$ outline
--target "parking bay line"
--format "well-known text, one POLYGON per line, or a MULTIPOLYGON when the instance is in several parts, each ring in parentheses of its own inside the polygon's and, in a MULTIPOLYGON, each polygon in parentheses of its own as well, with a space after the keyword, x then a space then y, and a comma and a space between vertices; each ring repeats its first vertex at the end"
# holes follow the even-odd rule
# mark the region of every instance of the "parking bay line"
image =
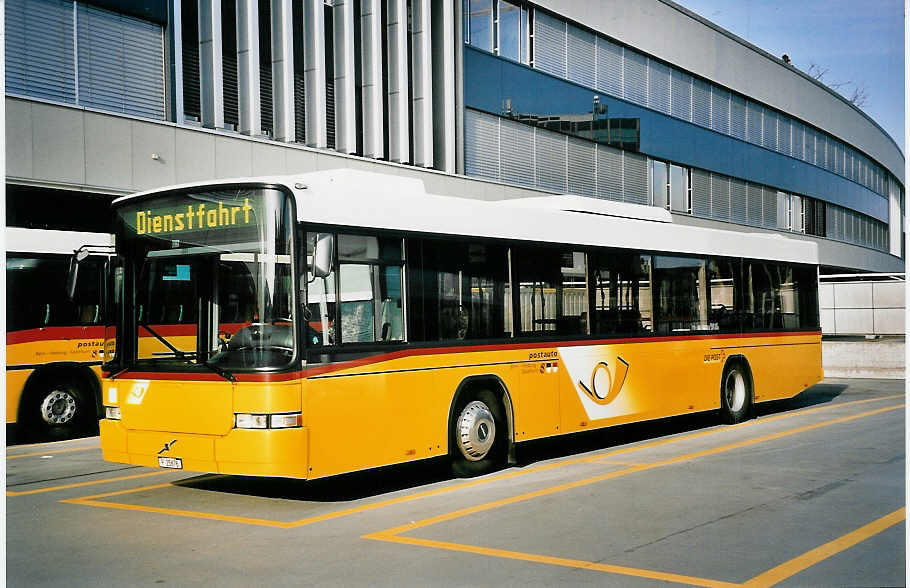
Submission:
POLYGON ((904 506, 895 511, 844 535, 834 540, 824 544, 773 568, 751 579, 743 584, 747 587, 770 586, 780 582, 881 532, 905 520, 906 515, 904 506))
POLYGON ((398 536, 381 537, 377 536, 365 536, 365 537, 403 544, 442 549, 537 563, 624 575, 697 586, 716 587, 729 587, 738 586, 737 584, 679 574, 607 564, 597 562, 571 559, 460 544, 398 536))
MULTIPOLYGON (((362 536, 361 538, 448 550, 468 552, 482 555, 529 561, 642 577, 654 577, 649 574, 662 572, 617 566, 610 566, 596 562, 555 558, 533 554, 501 550, 476 546, 411 537, 401 537, 403 533, 484 511, 624 476, 630 474, 671 465, 801 433, 837 424, 848 422, 906 407, 903 403, 765 435, 755 438, 662 460, 646 465, 636 466, 542 489, 466 508, 362 536)), ((706 586, 731 585, 715 580, 671 575, 659 578, 668 581, 706 586)), ((825 555, 825 550, 808 552, 818 558, 805 566, 812 565, 833 554, 825 555)), ((805 556, 801 556, 800 562, 811 561, 805 556)))
POLYGON ((12 497, 36 494, 63 490, 68 489, 116 482, 165 474, 174 472, 165 470, 161 471, 155 471, 103 479, 98 480, 67 484, 29 490, 23 491, 7 491, 5 496, 12 497))
POLYGON ((20 454, 6 455, 7 460, 17 459, 29 457, 33 457, 63 453, 83 451, 95 449, 99 449, 101 445, 94 445, 82 447, 57 449, 40 452, 36 452, 20 454))
POLYGON ((664 439, 611 451, 600 455, 580 457, 521 469, 485 477, 454 485, 349 508, 291 521, 278 521, 247 517, 239 517, 214 513, 119 503, 99 500, 113 496, 167 487, 169 483, 138 487, 134 489, 61 500, 65 503, 185 517, 232 522, 289 529, 369 511, 498 481, 581 463, 585 463, 631 452, 665 445, 778 420, 843 407, 905 397, 898 394, 883 397, 837 403, 775 415, 767 418, 750 420, 733 427, 722 427, 664 439))

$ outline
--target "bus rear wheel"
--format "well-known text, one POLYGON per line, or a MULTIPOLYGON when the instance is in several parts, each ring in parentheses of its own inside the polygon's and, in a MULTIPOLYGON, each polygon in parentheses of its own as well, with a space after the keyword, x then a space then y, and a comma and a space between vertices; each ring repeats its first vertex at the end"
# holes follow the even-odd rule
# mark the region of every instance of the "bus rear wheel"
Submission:
POLYGON ((725 367, 721 380, 721 414, 723 422, 730 424, 735 424, 746 420, 751 406, 752 398, 752 382, 744 362, 740 360, 731 360, 725 367))
POLYGON ((456 405, 450 435, 453 474, 460 477, 470 477, 485 474, 501 466, 506 455, 507 443, 507 431, 502 406, 489 390, 481 390, 463 396, 456 405))
POLYGON ((30 396, 27 421, 30 426, 32 436, 42 440, 58 440, 71 438, 87 431, 94 411, 88 400, 90 396, 83 389, 79 382, 72 378, 61 376, 50 376, 39 382, 30 396))

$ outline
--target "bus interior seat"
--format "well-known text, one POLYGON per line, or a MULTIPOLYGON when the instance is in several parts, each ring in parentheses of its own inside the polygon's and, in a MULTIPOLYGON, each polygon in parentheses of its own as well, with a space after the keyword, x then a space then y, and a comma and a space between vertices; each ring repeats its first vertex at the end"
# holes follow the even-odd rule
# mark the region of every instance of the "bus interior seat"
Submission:
POLYGON ((99 317, 99 305, 95 304, 87 304, 78 306, 78 320, 79 324, 94 324, 98 323, 99 317))

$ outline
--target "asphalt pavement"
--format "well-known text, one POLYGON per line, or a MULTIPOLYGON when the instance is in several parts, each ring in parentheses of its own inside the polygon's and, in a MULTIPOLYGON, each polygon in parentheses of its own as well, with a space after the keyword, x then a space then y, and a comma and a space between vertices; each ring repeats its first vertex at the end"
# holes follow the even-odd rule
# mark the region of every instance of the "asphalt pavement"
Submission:
POLYGON ((697 585, 704 586, 896 586, 905 584, 905 393, 903 380, 828 380, 790 400, 758 406, 756 418, 735 426, 719 425, 715 415, 706 414, 619 427, 519 446, 518 464, 477 479, 452 479, 444 461, 423 462, 313 481, 206 475, 105 463, 101 458, 98 438, 7 447, 6 557, 8 586, 248 586, 252 585, 409 586, 697 585))

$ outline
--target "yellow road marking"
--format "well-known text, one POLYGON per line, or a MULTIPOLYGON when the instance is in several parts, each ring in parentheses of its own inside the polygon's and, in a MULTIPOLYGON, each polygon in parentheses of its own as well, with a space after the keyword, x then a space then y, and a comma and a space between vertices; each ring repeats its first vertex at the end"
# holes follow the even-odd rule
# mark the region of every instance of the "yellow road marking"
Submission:
POLYGON ((173 472, 165 471, 154 471, 154 472, 130 475, 85 482, 67 484, 24 491, 7 491, 6 496, 21 496, 62 490, 67 489, 108 483, 159 475, 173 472))
MULTIPOLYGON (((577 560, 566 560, 533 554, 492 549, 411 537, 400 537, 403 533, 484 511, 635 473, 721 453, 748 446, 903 408, 906 404, 899 404, 833 419, 730 444, 687 454, 644 465, 632 466, 625 469, 554 486, 466 508, 362 536, 362 538, 430 547, 449 550, 471 552, 496 557, 501 557, 589 569, 618 574, 640 576, 644 573, 664 574, 665 573, 577 560)), ((783 569, 775 568, 749 582, 757 581, 754 585, 764 585, 759 579, 772 572, 787 573, 782 579, 811 565, 870 536, 875 528, 868 525, 836 541, 825 545, 783 565, 783 569)), ((713 580, 666 574, 659 579, 675 582, 695 584, 704 586, 731 585, 713 580)), ((883 524, 881 519, 875 523, 883 524)), ((895 521, 882 528, 892 525, 895 521)))
POLYGON ((633 462, 612 460, 605 457, 602 458, 592 459, 588 460, 589 463, 595 463, 605 465, 634 466, 647 465, 639 462, 633 462))
POLYGON ((81 447, 60 449, 20 454, 7 455, 5 459, 9 460, 29 457, 33 457, 54 454, 73 452, 83 451, 100 448, 100 445, 94 445, 88 446, 81 447))
POLYGON ((530 562, 631 576, 698 586, 713 587, 734 587, 738 584, 690 576, 651 570, 627 567, 588 561, 546 556, 445 542, 390 535, 377 534, 371 537, 391 542, 463 552, 494 557, 498 557, 530 562))
POLYGON ((749 587, 758 586, 772 586, 820 562, 857 544, 905 520, 906 516, 905 508, 903 507, 838 538, 822 545, 765 572, 751 579, 742 585, 749 587))
MULTIPOLYGON (((60 502, 73 503, 80 503, 84 501, 93 501, 101 498, 105 498, 120 495, 173 486, 186 480, 181 480, 177 482, 170 482, 162 483, 135 488, 108 492, 84 497, 60 500, 60 502)), ((197 481, 217 479, 226 476, 222 474, 210 474, 192 478, 197 481)), ((175 471, 167 469, 153 472, 153 474, 158 474, 175 473, 175 471)), ((99 503, 106 506, 113 503, 99 503)))
POLYGON ((62 500, 61 502, 106 508, 122 508, 127 510, 151 512, 171 515, 237 522, 286 528, 294 528, 408 502, 485 484, 572 465, 683 441, 795 416, 818 412, 840 407, 856 405, 903 397, 902 393, 884 397, 831 404, 804 410, 794 411, 761 419, 751 420, 733 427, 720 427, 713 429, 664 439, 611 451, 601 455, 581 457, 524 468, 418 493, 345 509, 288 522, 279 522, 262 519, 224 516, 213 513, 135 505, 128 505, 100 500, 101 498, 167 487, 172 484, 159 484, 132 489, 62 500))
POLYGON ((683 435, 666 438, 649 443, 634 445, 599 455, 581 457, 561 463, 594 462, 610 457, 644 449, 648 449, 672 443, 694 439, 732 430, 738 430, 749 427, 802 415, 825 411, 845 406, 854 406, 874 402, 906 397, 902 394, 896 394, 882 397, 825 405, 807 409, 788 412, 767 417, 753 419, 733 426, 725 426, 683 435))
MULTIPOLYGON (((171 483, 148 485, 133 489, 110 492, 78 498, 64 499, 59 502, 111 508, 122 508, 127 510, 144 511, 181 516, 195 517, 213 520, 221 520, 287 528, 297 527, 407 502, 493 481, 492 477, 410 495, 345 509, 292 521, 284 522, 244 517, 235 517, 195 511, 142 506, 102 501, 99 499, 125 494, 139 492, 172 486, 171 483)), ((496 476, 497 480, 517 476, 527 472, 518 471, 496 476)), ((547 467, 542 466, 537 471, 555 466, 549 463, 547 467)))
POLYGON ((398 534, 483 511, 536 498, 563 491, 627 475, 633 473, 659 468, 678 463, 721 453, 748 446, 866 417, 902 408, 906 405, 899 404, 865 412, 829 420, 733 443, 662 460, 648 464, 628 467, 628 468, 525 493, 510 497, 462 509, 382 531, 386 534, 398 534))
POLYGON ((55 441, 15 445, 7 448, 18 449, 28 449, 38 447, 43 447, 65 445, 71 445, 78 442, 86 442, 93 441, 98 442, 101 438, 97 435, 90 437, 86 437, 79 439, 74 439, 55 441))
MULTIPOLYGON (((81 499, 66 499, 59 502, 92 506, 98 506, 115 509, 163 514, 202 519, 214 520, 280 528, 289 528, 293 523, 228 515, 146 506, 81 499)), ((154 486, 148 486, 143 489, 152 489, 158 487, 168 486, 171 484, 163 484, 154 486)))

